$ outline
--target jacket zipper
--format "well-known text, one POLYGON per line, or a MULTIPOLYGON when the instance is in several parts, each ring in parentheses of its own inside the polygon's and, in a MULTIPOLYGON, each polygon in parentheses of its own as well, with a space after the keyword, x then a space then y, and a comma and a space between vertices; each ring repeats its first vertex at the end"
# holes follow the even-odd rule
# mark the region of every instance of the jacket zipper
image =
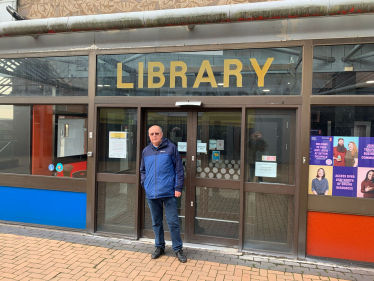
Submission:
POLYGON ((157 174, 156 170, 157 160, 157 150, 156 148, 155 163, 155 198, 156 200, 156 196, 157 182, 157 174))

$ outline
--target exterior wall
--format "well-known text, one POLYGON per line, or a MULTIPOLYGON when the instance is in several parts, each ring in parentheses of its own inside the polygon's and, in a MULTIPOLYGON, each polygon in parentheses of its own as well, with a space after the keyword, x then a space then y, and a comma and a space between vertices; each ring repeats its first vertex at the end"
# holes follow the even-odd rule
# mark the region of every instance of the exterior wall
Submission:
POLYGON ((82 0, 76 1, 72 0, 68 1, 40 0, 19 0, 19 13, 27 19, 36 19, 56 17, 62 17, 103 14, 146 11, 157 10, 174 9, 200 7, 238 4, 248 3, 278 1, 280 0, 196 0, 160 0, 162 1, 154 0, 119 0, 107 2, 108 1, 82 0))
POLYGON ((86 228, 86 193, 47 190, 24 188, 0 186, 0 220, 35 224, 82 229, 86 228))

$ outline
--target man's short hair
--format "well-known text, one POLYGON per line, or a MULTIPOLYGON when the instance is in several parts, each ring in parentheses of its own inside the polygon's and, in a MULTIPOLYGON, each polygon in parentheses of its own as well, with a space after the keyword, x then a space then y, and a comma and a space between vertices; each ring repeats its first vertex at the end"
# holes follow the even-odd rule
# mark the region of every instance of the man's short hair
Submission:
POLYGON ((153 125, 149 127, 148 132, 149 134, 149 129, 152 127, 156 126, 159 127, 160 131, 160 133, 163 133, 162 128, 158 125, 153 125))
POLYGON ((338 141, 339 142, 341 140, 345 141, 344 140, 343 138, 339 138, 338 141))

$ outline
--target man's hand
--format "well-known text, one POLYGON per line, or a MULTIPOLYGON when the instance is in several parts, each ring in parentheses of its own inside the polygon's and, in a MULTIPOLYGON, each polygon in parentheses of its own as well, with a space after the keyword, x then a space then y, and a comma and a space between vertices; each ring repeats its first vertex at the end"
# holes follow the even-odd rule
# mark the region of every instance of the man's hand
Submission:
POLYGON ((181 192, 177 191, 175 191, 175 197, 180 197, 181 196, 181 192))

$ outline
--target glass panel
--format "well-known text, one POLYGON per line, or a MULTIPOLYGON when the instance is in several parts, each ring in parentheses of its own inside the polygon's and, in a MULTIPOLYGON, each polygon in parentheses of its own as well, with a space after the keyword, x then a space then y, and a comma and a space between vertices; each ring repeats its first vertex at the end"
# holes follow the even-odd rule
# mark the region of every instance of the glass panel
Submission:
POLYGON ((358 45, 319 46, 314 48, 313 73, 313 94, 318 95, 372 95, 374 92, 374 58, 373 54, 374 50, 374 44, 362 44, 358 45))
POLYGON ((293 47, 292 48, 246 49, 193 52, 137 54, 107 55, 97 55, 97 96, 231 96, 254 95, 301 95, 302 53, 302 47, 293 47), (117 72, 120 74, 117 81, 117 72))
POLYGON ((122 183, 114 183, 98 182, 98 194, 97 217, 97 230, 100 231, 112 232, 131 235, 135 235, 135 196, 136 190, 134 184, 122 183))
POLYGON ((0 164, 0 172, 52 176, 82 178, 86 178, 87 172, 87 105, 42 105, 24 106, 0 105, 0 159, 3 160, 0 164))
POLYGON ((244 249, 253 249, 274 251, 287 252, 291 252, 292 248, 293 232, 293 196, 289 195, 256 193, 246 192, 245 195, 245 210, 244 233, 244 249))
MULTIPOLYGON (((148 128, 154 125, 157 125, 161 127, 163 131, 163 137, 167 138, 173 142, 178 148, 182 161, 184 169, 186 176, 187 154, 187 112, 147 112, 147 128, 148 128)), ((182 192, 182 196, 177 198, 178 206, 179 222, 182 234, 185 230, 185 203, 186 189, 185 185, 182 192)), ((144 229, 152 229, 152 223, 150 211, 148 205, 147 200, 145 200, 145 222, 144 229)), ((165 214, 164 215, 164 228, 167 232, 169 230, 167 224, 165 214)), ((147 133, 147 143, 151 142, 147 133)))
POLYGON ((196 187, 196 199, 195 208, 196 212, 195 223, 195 234, 229 238, 238 239, 239 235, 239 211, 240 205, 239 194, 239 190, 224 189, 218 188, 196 187))
POLYGON ((36 58, 6 59, 0 59, 0 96, 88 96, 88 56, 76 56, 74 57, 58 57, 36 58))
POLYGON ((308 190, 308 194, 335 196, 366 198, 374 198, 374 132, 373 128, 374 120, 374 108, 370 106, 313 106, 311 109, 311 128, 310 151, 308 190))
MULTIPOLYGON (((181 197, 178 197, 177 200, 178 213, 180 229, 181 233, 185 233, 185 208, 186 192, 186 188, 184 185, 181 197)), ((146 198, 145 201, 145 212, 144 225, 144 229, 148 229, 152 230, 152 220, 150 210, 146 198)), ((164 210, 163 219, 163 223, 164 229, 165 231, 169 231, 166 218, 165 212, 164 210)))
POLYGON ((129 174, 136 174, 136 161, 137 139, 137 109, 119 108, 99 108, 98 155, 98 172, 101 173, 129 174))
POLYGON ((32 119, 31 110, 31 106, 0 105, 0 173, 31 174, 31 147, 30 143, 31 137, 31 125, 32 119))
MULTIPOLYGON (((168 139, 177 146, 180 155, 183 163, 184 171, 186 171, 187 160, 186 155, 187 157, 187 112, 147 112, 147 129, 154 125, 157 125, 161 127, 163 132, 163 137, 168 139)), ((147 133, 147 143, 151 142, 147 133)))
POLYGON ((246 146, 246 181, 252 182, 286 184, 294 184, 294 154, 295 152, 293 131, 295 126, 291 121, 292 112, 284 113, 285 111, 272 111, 249 109, 247 113, 246 146))
POLYGON ((240 163, 241 131, 241 112, 199 112, 198 115, 197 140, 197 147, 196 176, 203 178, 230 179, 239 180, 240 178, 240 163))

